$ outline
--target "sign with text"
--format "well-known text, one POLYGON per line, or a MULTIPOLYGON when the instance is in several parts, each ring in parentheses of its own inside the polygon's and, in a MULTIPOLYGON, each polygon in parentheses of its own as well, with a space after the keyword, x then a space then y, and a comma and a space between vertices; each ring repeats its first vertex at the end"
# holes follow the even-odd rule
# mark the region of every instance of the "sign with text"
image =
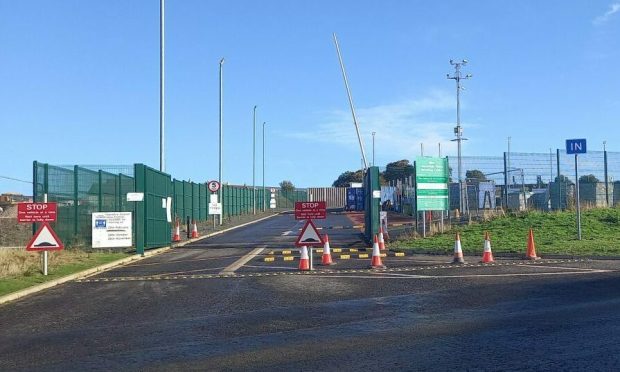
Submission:
POLYGON ((132 212, 100 212, 98 213, 92 213, 92 248, 98 248, 132 247, 132 212))
POLYGON ((209 203, 208 206, 208 214, 211 215, 221 215, 222 213, 222 205, 223 204, 215 202, 217 203, 209 203))
POLYGON ((295 220, 314 219, 326 219, 326 201, 318 201, 316 202, 295 202, 295 220))
POLYGON ((566 142, 566 153, 569 154, 585 154, 587 151, 587 146, 586 139, 567 139, 566 142))
POLYGON ((53 202, 49 203, 18 203, 18 222, 22 223, 45 222, 55 222, 57 219, 57 203, 53 202))
POLYGON ((447 158, 425 157, 417 157, 415 162, 416 182, 416 194, 417 210, 421 211, 444 210, 448 210, 448 187, 449 171, 447 158))

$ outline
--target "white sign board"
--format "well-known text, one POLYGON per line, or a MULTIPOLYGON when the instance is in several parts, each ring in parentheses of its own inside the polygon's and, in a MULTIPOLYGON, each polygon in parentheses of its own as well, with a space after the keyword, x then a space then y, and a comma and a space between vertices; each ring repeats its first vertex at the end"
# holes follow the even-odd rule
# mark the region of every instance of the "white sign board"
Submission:
POLYGON ((144 200, 144 193, 138 192, 129 192, 131 193, 127 193, 127 201, 130 202, 139 202, 144 200))
POLYGON ((210 197, 210 203, 218 203, 218 194, 211 194, 210 197))
POLYGON ((373 198, 377 198, 380 199, 381 197, 381 190, 373 190, 373 198))
POLYGON ((132 212, 101 212, 99 213, 92 213, 92 248, 132 247, 132 212))
POLYGON ((221 215, 222 213, 222 204, 220 203, 209 203, 208 211, 209 215, 221 215))
POLYGON ((167 197, 166 202, 166 210, 167 222, 171 223, 172 221, 172 197, 167 197))
POLYGON ((271 199, 270 202, 270 209, 275 209, 276 207, 276 201, 275 199, 271 199))

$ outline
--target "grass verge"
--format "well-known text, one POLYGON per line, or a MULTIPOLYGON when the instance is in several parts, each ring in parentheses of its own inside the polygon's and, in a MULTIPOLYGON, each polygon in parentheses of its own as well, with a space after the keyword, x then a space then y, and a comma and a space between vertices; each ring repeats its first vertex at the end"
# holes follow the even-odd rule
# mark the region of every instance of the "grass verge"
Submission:
POLYGON ((0 296, 15 292, 25 288, 53 280, 126 257, 130 256, 125 253, 90 253, 78 251, 70 251, 50 252, 48 262, 48 275, 44 276, 41 271, 41 253, 31 252, 27 252, 24 250, 5 250, 0 252, 0 296))
POLYGON ((529 228, 533 228, 537 255, 552 254, 580 255, 595 256, 620 256, 620 209, 616 208, 594 209, 582 211, 582 240, 577 240, 576 213, 571 211, 550 213, 536 212, 529 212, 516 215, 501 217, 488 221, 465 226, 454 227, 452 231, 425 238, 412 238, 404 239, 394 242, 391 246, 405 249, 420 253, 453 254, 455 232, 460 232, 462 247, 465 254, 481 254, 483 248, 484 232, 489 231, 491 239, 493 253, 525 253, 529 228))

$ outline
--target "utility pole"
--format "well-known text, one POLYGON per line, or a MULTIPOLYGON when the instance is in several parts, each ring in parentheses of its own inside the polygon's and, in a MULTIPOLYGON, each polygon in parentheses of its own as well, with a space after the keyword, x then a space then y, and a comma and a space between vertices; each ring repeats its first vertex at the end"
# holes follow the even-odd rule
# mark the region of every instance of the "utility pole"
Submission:
POLYGON ((165 139, 164 122, 164 68, 165 48, 164 29, 165 25, 164 23, 165 17, 164 13, 165 7, 165 0, 160 0, 160 168, 160 172, 165 172, 165 162, 164 143, 165 139))
POLYGON ((464 59, 458 63, 450 59, 450 64, 455 67, 455 72, 453 76, 447 73, 447 78, 450 79, 455 80, 456 84, 457 104, 457 125, 454 129, 454 133, 457 137, 451 141, 457 141, 458 153, 458 168, 459 190, 460 197, 459 204, 460 211, 464 212, 463 208, 466 206, 466 191, 463 186, 462 169, 462 141, 466 140, 468 139, 462 137, 463 133, 460 123, 460 92, 462 88, 460 82, 461 79, 468 79, 473 76, 469 74, 462 76, 461 73, 461 67, 467 64, 467 60, 464 59))
POLYGON ((372 157, 372 166, 376 166, 375 159, 375 136, 376 132, 373 131, 372 134, 372 152, 373 150, 372 157))
POLYGON ((262 141, 263 142, 262 147, 262 170, 263 192, 263 212, 267 211, 266 210, 266 204, 265 173, 265 128, 266 122, 263 122, 262 141))
MULTIPOLYGON (((224 58, 222 58, 219 63, 219 174, 218 181, 220 185, 220 189, 218 191, 218 199, 223 205, 222 196, 222 172, 223 150, 223 70, 224 58)), ((222 225, 222 214, 219 214, 219 225, 222 225)))
POLYGON ((256 151, 255 153, 256 141, 256 111, 257 107, 255 104, 253 111, 253 213, 255 216, 256 212, 256 195, 255 174, 255 170, 256 168, 255 163, 256 163, 255 159, 256 151))

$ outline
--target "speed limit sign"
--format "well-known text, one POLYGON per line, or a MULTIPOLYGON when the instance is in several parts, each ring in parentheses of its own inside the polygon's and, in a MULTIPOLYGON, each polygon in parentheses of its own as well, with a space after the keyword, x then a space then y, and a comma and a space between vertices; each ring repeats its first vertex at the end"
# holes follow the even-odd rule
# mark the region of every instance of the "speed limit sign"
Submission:
POLYGON ((217 181, 210 181, 207 183, 208 189, 212 192, 217 192, 220 188, 220 183, 217 181))

